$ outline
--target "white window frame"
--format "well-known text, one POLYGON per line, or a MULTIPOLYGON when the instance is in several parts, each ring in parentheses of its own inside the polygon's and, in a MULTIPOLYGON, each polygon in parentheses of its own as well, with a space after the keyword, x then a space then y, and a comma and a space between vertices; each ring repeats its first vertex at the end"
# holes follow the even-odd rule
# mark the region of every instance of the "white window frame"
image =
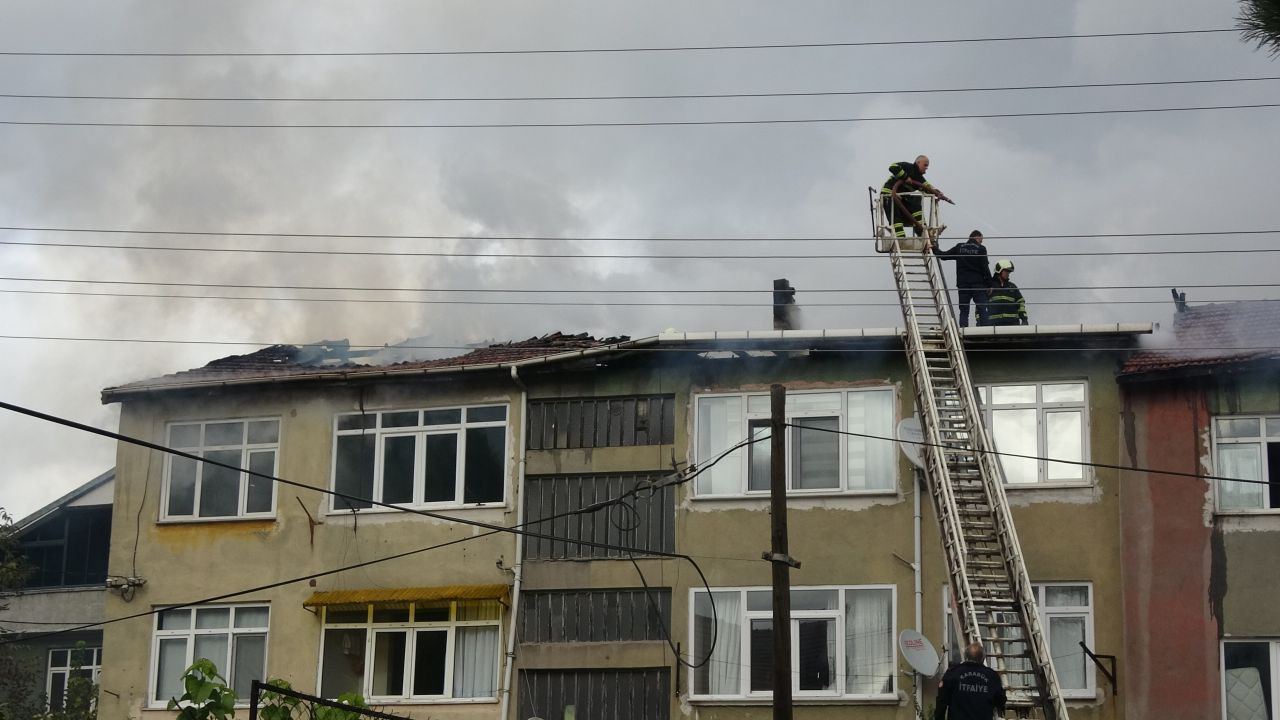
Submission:
MULTIPOLYGON (((896 451, 891 465, 893 473, 891 486, 886 488, 849 489, 848 440, 855 436, 837 434, 839 486, 831 488, 793 488, 793 458, 792 429, 788 425, 785 460, 787 492, 788 496, 872 495, 893 495, 898 493, 899 471, 896 451)), ((830 417, 834 411, 838 416, 838 429, 843 433, 848 431, 849 393, 889 393, 892 410, 891 426, 901 419, 897 387, 887 385, 861 388, 841 387, 807 390, 788 390, 787 397, 823 394, 840 394, 840 410, 786 410, 785 421, 789 424, 797 419, 830 417)), ((739 491, 730 493, 708 493, 698 491, 695 480, 694 498, 719 499, 754 497, 769 497, 769 489, 750 490, 750 446, 746 446, 726 456, 719 464, 739 465, 739 491)), ((696 456, 699 441, 696 437, 702 400, 712 398, 740 398, 742 405, 743 440, 749 438, 751 421, 771 418, 768 412, 750 412, 748 405, 751 397, 770 397, 768 392, 709 392, 695 394, 693 427, 696 433, 691 447, 696 456)), ((718 453, 729 448, 722 448, 710 457, 698 457, 697 462, 704 463, 714 459, 718 453)), ((892 427, 887 434, 892 435, 892 427)))
MULTIPOLYGON (((366 620, 361 623, 328 623, 329 607, 325 607, 321 623, 316 681, 317 694, 323 692, 325 631, 329 630, 356 629, 365 631, 364 669, 359 692, 365 699, 374 704, 483 703, 497 702, 499 693, 486 697, 453 697, 454 665, 458 627, 492 627, 497 629, 494 676, 499 679, 504 651, 501 617, 502 605, 498 603, 498 618, 490 620, 458 620, 458 609, 466 601, 451 601, 449 607, 449 620, 416 621, 417 603, 409 603, 410 622, 373 622, 373 612, 382 606, 376 603, 365 605, 366 620), (412 695, 417 632, 423 630, 446 630, 444 695, 412 695), (373 675, 376 663, 374 657, 376 634, 387 632, 401 632, 406 634, 404 669, 405 694, 399 695, 373 695, 372 690, 373 675)), ((433 602, 425 606, 439 608, 433 602)))
POLYGON ((63 687, 62 706, 65 707, 66 695, 71 677, 71 673, 75 666, 72 662, 72 652, 88 653, 91 662, 80 664, 81 671, 90 671, 90 680, 95 684, 99 683, 102 669, 102 646, 86 646, 82 648, 51 648, 48 652, 48 660, 46 670, 46 681, 45 694, 47 706, 52 710, 53 690, 53 680, 55 675, 61 674, 63 678, 63 687), (67 652, 67 664, 54 666, 54 652, 67 652))
MULTIPOLYGON (((1031 584, 1036 594, 1035 600, 1041 626, 1045 634, 1046 647, 1051 647, 1051 636, 1050 617, 1085 617, 1085 642, 1092 650, 1095 644, 1094 621, 1096 598, 1092 582, 1049 582, 1031 584), (1052 587, 1087 588, 1088 606, 1082 606, 1049 608, 1044 601, 1046 589, 1052 587)), ((960 630, 952 614, 952 603, 949 587, 943 586, 943 603, 944 642, 942 661, 944 666, 958 657, 961 650, 960 630)), ((1096 697, 1096 668, 1093 662, 1085 656, 1085 688, 1063 689, 1063 697, 1067 699, 1092 699, 1096 697)))
MULTIPOLYGON (((206 451, 231 450, 239 449, 241 453, 240 468, 249 469, 249 453, 257 451, 273 451, 274 459, 271 474, 278 477, 280 460, 280 450, 283 440, 283 424, 279 416, 267 417, 233 418, 212 420, 175 421, 165 424, 165 439, 167 444, 174 426, 199 425, 202 440, 200 446, 169 446, 202 457, 206 451), (203 441, 206 426, 226 423, 243 423, 242 443, 235 445, 205 445, 203 441), (254 422, 275 422, 277 426, 277 441, 273 443, 248 443, 248 425, 254 422)), ((207 463, 198 462, 192 512, 188 515, 169 515, 169 502, 172 468, 175 461, 183 458, 170 454, 166 454, 160 506, 160 522, 216 522, 252 519, 275 519, 278 494, 275 482, 271 484, 271 506, 269 511, 252 513, 246 511, 250 475, 245 472, 240 473, 236 515, 200 516, 201 488, 207 463)))
MULTIPOLYGON (((1220 448, 1229 445, 1244 445, 1255 444, 1260 446, 1260 480, 1268 480, 1271 472, 1268 459, 1267 445, 1272 443, 1280 444, 1280 436, 1270 436, 1267 431, 1268 421, 1280 424, 1280 415, 1270 414, 1216 415, 1212 417, 1210 426, 1214 475, 1225 476, 1219 469, 1220 448), (1260 435, 1251 437, 1221 437, 1218 431, 1218 420, 1248 420, 1254 419, 1259 421, 1260 435)), ((1217 514, 1280 514, 1280 505, 1273 507, 1269 505, 1270 485, 1262 485, 1263 505, 1257 508, 1222 508, 1220 496, 1221 481, 1214 481, 1214 507, 1217 514)))
MULTIPOLYGON (((890 584, 866 585, 792 586, 791 591, 815 590, 839 592, 839 608, 832 610, 790 610, 792 663, 798 663, 799 638, 796 629, 796 621, 806 619, 832 619, 836 621, 837 660, 834 676, 838 679, 836 691, 801 691, 798 687, 797 666, 792 668, 793 697, 841 700, 863 700, 896 702, 898 689, 897 606, 897 586, 890 584), (845 692, 843 682, 847 675, 845 644, 846 593, 867 590, 890 590, 891 628, 891 642, 892 692, 880 694, 850 694, 845 692)), ((714 587, 710 589, 710 594, 739 593, 740 669, 739 694, 694 694, 696 668, 689 667, 687 676, 690 699, 694 701, 748 701, 772 698, 772 691, 751 691, 751 666, 750 662, 751 620, 772 619, 772 611, 752 611, 747 609, 747 593, 755 591, 772 592, 770 586, 714 587)), ((707 594, 707 589, 694 588, 689 591, 689 648, 696 648, 696 624, 693 620, 693 610, 698 595, 707 594)))
POLYGON ((1226 645, 1230 643, 1264 643, 1268 645, 1270 656, 1270 676, 1268 680, 1271 686, 1272 694, 1272 709, 1271 720, 1280 720, 1280 695, 1276 694, 1280 687, 1280 639, 1270 638, 1229 637, 1220 640, 1219 653, 1219 674, 1222 718, 1227 719, 1226 660, 1226 645))
POLYGON ((1048 480, 1049 465, 1046 414, 1068 410, 1079 410, 1081 414, 1081 461, 1087 463, 1091 458, 1091 448, 1090 385, 1087 379, 1079 378, 1053 380, 1017 381, 978 384, 977 388, 983 413, 983 422, 995 443, 992 410, 1036 409, 1036 441, 1037 471, 1036 482, 1005 482, 1006 489, 1049 487, 1072 487, 1089 486, 1094 483, 1093 467, 1080 464, 1081 478, 1077 480, 1048 480), (1008 403, 994 405, 991 400, 991 389, 997 387, 1029 387, 1035 387, 1037 400, 1033 403, 1008 403), (1083 401, 1043 403, 1043 388, 1047 385, 1066 385, 1083 384, 1083 401))
MULTIPOLYGON (((176 608, 158 608, 154 614, 148 684, 147 707, 153 709, 165 709, 169 699, 160 700, 155 698, 158 687, 161 640, 169 638, 186 638, 186 650, 184 670, 194 662, 195 637, 209 635, 225 635, 228 639, 227 651, 230 662, 214 661, 220 674, 226 679, 229 686, 233 683, 234 669, 235 637, 239 635, 264 635, 262 664, 264 669, 269 667, 271 607, 268 603, 201 605, 176 608), (229 609, 228 628, 195 628, 195 614, 198 609, 229 609), (235 627, 235 613, 241 609, 267 609, 267 625, 241 628, 235 627), (163 630, 159 628, 163 612, 171 609, 189 612, 189 628, 163 630)), ((248 706, 250 697, 237 697, 236 707, 248 706)))
MULTIPOLYGON (((338 449, 338 437, 368 435, 374 436, 373 497, 374 502, 382 502, 385 438, 412 435, 415 439, 413 502, 397 504, 405 507, 446 508, 505 507, 510 494, 511 406, 506 401, 437 407, 395 408, 338 414, 334 416, 330 489, 337 491, 338 449), (467 429, 504 428, 504 442, 501 457, 503 495, 501 499, 482 503, 464 501, 467 429), (447 501, 425 503, 425 451, 426 437, 432 435, 452 435, 457 438, 454 489, 454 499, 447 501), (383 428, 383 415, 405 412, 429 412, 459 410, 460 422, 455 423, 383 428), (469 410, 502 407, 506 414, 502 421, 468 421, 467 416, 469 410), (339 430, 339 422, 343 417, 374 416, 376 426, 362 429, 339 430)), ((339 506, 341 498, 330 496, 329 514, 349 514, 353 509, 339 506)), ((394 512, 390 509, 375 505, 367 508, 354 508, 360 512, 394 512)))

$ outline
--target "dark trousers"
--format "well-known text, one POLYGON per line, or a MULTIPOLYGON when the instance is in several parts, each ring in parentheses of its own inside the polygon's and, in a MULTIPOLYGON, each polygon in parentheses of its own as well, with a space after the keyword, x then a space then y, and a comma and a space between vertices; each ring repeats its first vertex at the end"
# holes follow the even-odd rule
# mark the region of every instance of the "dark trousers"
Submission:
POLYGON ((959 325, 966 328, 969 323, 970 310, 969 305, 971 300, 976 308, 977 326, 983 326, 988 325, 988 308, 986 301, 988 294, 986 287, 959 287, 958 291, 959 311, 959 325))
MULTIPOLYGON (((913 226, 923 220, 922 199, 916 195, 899 196, 896 200, 892 194, 882 193, 883 211, 888 221, 892 226, 896 237, 905 237, 905 231, 904 224, 913 226), (903 204, 907 208, 904 213, 903 204)), ((922 234, 916 231, 917 236, 922 234)))

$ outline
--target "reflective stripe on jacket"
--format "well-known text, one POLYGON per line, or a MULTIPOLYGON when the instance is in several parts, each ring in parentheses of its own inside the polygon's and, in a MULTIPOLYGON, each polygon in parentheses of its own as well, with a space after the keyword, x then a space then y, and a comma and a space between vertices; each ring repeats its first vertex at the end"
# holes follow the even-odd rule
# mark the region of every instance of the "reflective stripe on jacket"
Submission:
POLYGON ((1027 317, 1025 300, 1021 292, 1012 281, 1002 284, 998 276, 992 280, 992 284, 988 291, 988 318, 993 321, 1003 319, 1018 319, 1027 317))
MULTIPOLYGON (((890 177, 884 183, 881 192, 887 194, 893 192, 895 184, 903 180, 913 180, 923 188, 932 188, 915 162, 901 161, 889 166, 890 177)), ((909 184, 905 187, 899 187, 897 191, 902 192, 915 191, 917 187, 909 184)))

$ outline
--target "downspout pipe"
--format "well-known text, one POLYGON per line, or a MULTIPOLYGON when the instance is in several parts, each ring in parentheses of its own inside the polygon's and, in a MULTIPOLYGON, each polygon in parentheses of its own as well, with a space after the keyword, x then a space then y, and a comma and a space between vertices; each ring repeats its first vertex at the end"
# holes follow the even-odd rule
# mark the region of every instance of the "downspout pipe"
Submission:
MULTIPOLYGON (((922 615, 923 603, 922 574, 922 532, 921 495, 924 490, 924 481, 923 474, 918 468, 912 471, 915 483, 913 509, 913 532, 914 546, 913 563, 915 627, 917 631, 923 633, 923 619, 922 615)), ((923 708, 923 703, 921 678, 917 676, 917 680, 914 684, 915 702, 916 708, 923 708)))
MULTIPOLYGON (((501 704, 499 720, 508 720, 514 671, 516 637, 523 573, 523 555, 524 535, 516 534, 516 555, 513 567, 514 575, 510 616, 511 620, 507 639, 506 660, 501 691, 501 704)), ((525 488, 527 441, 526 419, 527 413, 527 387, 519 376, 517 366, 511 365, 510 370, 511 378, 520 389, 520 420, 519 424, 517 492, 515 496, 516 506, 516 527, 522 527, 524 523, 523 493, 525 488)))

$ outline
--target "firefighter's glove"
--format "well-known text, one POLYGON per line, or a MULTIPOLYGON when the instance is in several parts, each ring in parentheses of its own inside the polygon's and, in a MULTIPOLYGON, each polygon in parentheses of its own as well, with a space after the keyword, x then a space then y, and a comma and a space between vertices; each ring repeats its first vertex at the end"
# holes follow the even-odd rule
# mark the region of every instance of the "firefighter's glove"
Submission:
POLYGON ((1022 317, 1021 318, 1021 325, 1025 326, 1029 325, 1029 321, 1028 317, 1024 316, 1022 317))

